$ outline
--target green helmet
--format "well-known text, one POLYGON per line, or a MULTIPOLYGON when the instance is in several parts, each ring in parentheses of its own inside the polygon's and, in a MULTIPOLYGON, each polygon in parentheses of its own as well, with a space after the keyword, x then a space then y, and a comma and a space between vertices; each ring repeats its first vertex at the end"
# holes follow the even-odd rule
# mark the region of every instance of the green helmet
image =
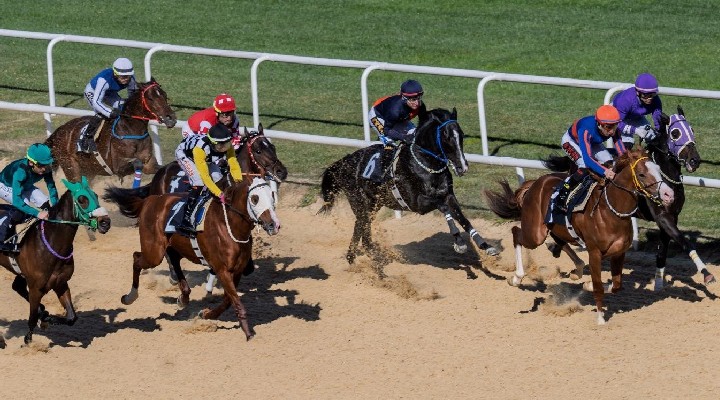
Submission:
POLYGON ((36 164, 45 165, 49 165, 53 164, 54 160, 51 154, 51 150, 46 144, 36 143, 31 145, 28 149, 27 154, 27 159, 31 161, 36 164))

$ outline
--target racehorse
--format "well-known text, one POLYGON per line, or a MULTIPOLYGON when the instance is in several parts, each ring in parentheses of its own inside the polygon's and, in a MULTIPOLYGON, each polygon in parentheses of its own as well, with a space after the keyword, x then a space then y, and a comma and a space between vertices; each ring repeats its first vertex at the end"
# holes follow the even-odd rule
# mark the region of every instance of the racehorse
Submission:
POLYGON ((281 227, 272 205, 273 199, 270 187, 263 179, 256 177, 251 183, 245 180, 232 184, 223 191, 227 202, 211 201, 204 216, 204 230, 198 232, 196 240, 175 233, 165 234, 165 225, 169 216, 179 211, 176 205, 181 196, 176 194, 142 197, 138 195, 139 189, 107 188, 104 199, 118 204, 120 212, 127 217, 136 218, 139 230, 141 251, 133 253, 133 277, 131 291, 122 297, 122 303, 128 305, 138 299, 139 275, 143 269, 153 268, 161 263, 166 254, 178 278, 178 285, 181 291, 178 303, 182 307, 188 304, 190 289, 179 263, 183 257, 194 263, 202 263, 201 257, 211 266, 224 288, 224 301, 212 310, 204 309, 199 316, 206 319, 215 319, 232 304, 242 329, 248 340, 254 335, 248 324, 246 311, 236 290, 236 286, 251 255, 252 247, 251 231, 257 222, 270 235, 276 235, 281 227))
MULTIPOLYGON (((665 281, 664 275, 669 242, 671 238, 682 247, 683 251, 688 254, 695 264, 699 273, 703 274, 705 285, 715 282, 715 278, 707 269, 704 263, 697 254, 694 244, 687 239, 677 226, 679 215, 682 210, 685 200, 684 186, 682 182, 682 166, 690 173, 696 171, 700 164, 701 160, 695 141, 695 134, 690 124, 685 118, 684 110, 678 106, 678 113, 670 116, 662 114, 657 137, 645 144, 651 159, 660 166, 664 181, 673 189, 675 196, 674 202, 666 208, 644 198, 639 201, 638 211, 634 216, 650 221, 655 221, 659 227, 660 241, 656 257, 655 290, 657 291, 663 288, 665 281)), ((550 169, 554 171, 574 171, 576 164, 568 157, 551 156, 543 163, 550 169)), ((555 255, 561 246, 572 258, 574 251, 563 243, 559 243, 555 255)))
MULTIPOLYGON (((614 293, 622 289, 622 271, 625 254, 632 244, 632 226, 630 217, 637 210, 639 197, 644 196, 668 206, 673 200, 673 190, 663 181, 659 166, 650 160, 645 149, 630 150, 618 158, 614 168, 616 175, 614 179, 597 185, 592 191, 584 211, 572 213, 571 221, 577 240, 563 223, 545 224, 545 215, 555 188, 564 178, 558 174, 550 174, 525 182, 513 193, 507 181, 501 182, 503 193, 485 191, 490 209, 501 218, 520 220, 520 225, 512 228, 516 259, 516 271, 509 283, 514 286, 519 285, 524 275, 521 248, 534 249, 544 242, 549 233, 565 243, 578 244, 582 240, 586 245, 589 257, 593 293, 596 304, 598 324, 605 324, 603 298, 605 290, 601 282, 601 259, 610 258, 612 283, 608 289, 614 293)), ((582 268, 578 269, 572 279, 579 279, 582 275, 582 268)))
MULTIPOLYGON (((277 183, 281 183, 288 175, 287 169, 278 158, 274 144, 265 136, 262 125, 260 125, 257 131, 249 131, 245 127, 245 136, 240 146, 235 152, 244 176, 258 176, 263 177, 268 176, 277 183)), ((182 170, 176 160, 161 167, 154 176, 151 182, 140 189, 143 196, 164 194, 170 192, 180 192, 189 190, 189 183, 183 183, 179 181, 182 177, 177 174, 182 170)))
POLYGON ((168 102, 166 93, 153 78, 148 82, 139 84, 138 90, 132 91, 122 108, 120 115, 114 120, 104 122, 96 139, 97 154, 76 153, 76 142, 82 129, 93 116, 89 116, 72 119, 55 130, 45 143, 51 148, 52 154, 70 181, 79 181, 81 174, 91 179, 98 175, 117 176, 122 178, 141 168, 144 174, 154 174, 159 167, 153 153, 153 144, 148 132, 148 122, 155 119, 170 128, 176 124, 176 117, 168 102))
POLYGON ((12 287, 17 293, 29 302, 30 310, 28 321, 29 330, 23 339, 26 344, 31 342, 34 330, 40 319, 51 324, 60 324, 73 325, 77 320, 68 283, 74 273, 73 241, 79 225, 85 225, 104 234, 110 229, 111 222, 106 210, 99 205, 97 195, 91 190, 85 177, 77 183, 62 181, 68 189, 54 206, 50 207, 48 220, 35 220, 27 228, 20 242, 20 252, 12 258, 0 253, 0 264, 16 275, 12 287), (49 316, 41 302, 42 297, 51 290, 55 292, 66 313, 64 318, 49 316))
POLYGON ((334 205, 335 195, 340 192, 345 193, 356 219, 352 238, 346 257, 351 265, 357 256, 359 243, 361 239, 365 248, 376 261, 378 275, 383 276, 381 255, 371 239, 371 222, 379 209, 383 206, 397 210, 409 210, 422 215, 436 209, 444 214, 454 239, 455 252, 464 253, 468 246, 453 221, 457 220, 478 246, 490 255, 497 255, 498 251, 486 243, 463 214, 454 193, 451 169, 460 177, 468 171, 468 165, 463 150, 464 134, 457 120, 456 110, 435 109, 420 115, 419 126, 410 144, 401 144, 395 155, 390 172, 393 178, 379 184, 362 177, 363 171, 376 153, 383 151, 383 145, 376 145, 355 151, 329 166, 323 173, 321 188, 325 203, 318 213, 328 213, 334 205))

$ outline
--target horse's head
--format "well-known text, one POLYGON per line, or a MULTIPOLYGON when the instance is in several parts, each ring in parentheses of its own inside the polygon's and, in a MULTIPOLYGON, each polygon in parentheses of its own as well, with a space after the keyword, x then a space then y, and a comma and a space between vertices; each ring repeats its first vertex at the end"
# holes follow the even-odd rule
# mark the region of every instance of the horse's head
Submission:
POLYGON ((459 176, 464 175, 468 169, 468 164, 463 151, 463 146, 464 134, 457 120, 457 113, 455 107, 450 111, 443 109, 436 109, 429 111, 427 115, 422 118, 421 126, 417 129, 416 138, 416 142, 425 152, 441 162, 451 163, 455 173, 459 176))
POLYGON ((249 185, 246 181, 235 183, 228 188, 225 193, 229 203, 237 210, 239 210, 246 206, 247 217, 251 222, 260 224, 269 235, 274 235, 278 233, 281 225, 279 220, 275 212, 275 193, 267 182, 263 179, 259 177, 255 177, 249 185))
POLYGON ((76 220, 87 225, 93 230, 97 229, 101 233, 105 233, 110 230, 111 221, 105 208, 100 206, 97 194, 92 191, 85 176, 82 176, 81 181, 77 183, 70 182, 64 179, 62 181, 72 195, 73 201, 73 213, 76 220))
MULTIPOLYGON (((254 172, 266 175, 270 175, 276 182, 281 183, 288 175, 287 169, 278 158, 274 144, 265 136, 262 125, 260 124, 257 131, 249 131, 245 127, 243 144, 237 151, 237 153, 246 152, 251 168, 255 168, 254 172)), ((244 154, 236 154, 241 158, 244 154)))
POLYGON ((615 169, 617 176, 615 180, 618 184, 623 186, 632 184, 636 193, 646 197, 652 201, 657 203, 661 203, 667 207, 674 201, 674 191, 668 184, 664 182, 661 174, 660 167, 649 158, 646 150, 639 148, 630 151, 619 157, 615 165, 615 169))
POLYGON ((174 126, 177 122, 175 113, 170 106, 168 100, 166 92, 161 87, 152 77, 150 81, 143 83, 138 83, 138 88, 127 100, 125 113, 136 118, 152 120, 156 120, 170 128, 174 126))
POLYGON ((690 173, 694 172, 699 167, 701 160, 696 144, 694 131, 689 123, 685 118, 683 109, 678 105, 678 114, 674 114, 669 116, 662 114, 661 119, 661 125, 659 129, 660 136, 652 143, 660 146, 667 145, 667 150, 676 157, 679 163, 685 166, 686 170, 690 173))

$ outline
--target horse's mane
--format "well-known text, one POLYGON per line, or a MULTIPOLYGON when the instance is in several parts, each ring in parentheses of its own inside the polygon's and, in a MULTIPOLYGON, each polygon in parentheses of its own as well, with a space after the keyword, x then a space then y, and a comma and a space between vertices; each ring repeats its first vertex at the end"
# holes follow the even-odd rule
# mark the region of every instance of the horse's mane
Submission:
POLYGON ((62 211, 64 207, 66 207, 65 203, 71 201, 72 195, 71 191, 67 190, 60 196, 57 203, 52 206, 48 209, 49 219, 58 219, 58 214, 62 211), (70 198, 70 200, 67 199, 70 198))
POLYGON ((623 154, 618 157, 615 164, 614 172, 620 172, 626 167, 630 165, 634 162, 643 157, 647 157, 648 155, 646 150, 640 147, 636 148, 637 149, 630 150, 623 154))

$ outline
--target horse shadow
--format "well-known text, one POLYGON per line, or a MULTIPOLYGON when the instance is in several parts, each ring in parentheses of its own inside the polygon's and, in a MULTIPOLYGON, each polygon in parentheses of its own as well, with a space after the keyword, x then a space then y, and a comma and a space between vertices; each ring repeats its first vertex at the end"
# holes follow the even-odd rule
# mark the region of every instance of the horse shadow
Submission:
POLYGON ((468 279, 477 279, 478 277, 475 270, 480 271, 489 278, 499 280, 504 280, 505 278, 492 272, 484 266, 476 247, 472 245, 472 241, 468 241, 468 248, 467 252, 462 254, 455 252, 452 245, 452 235, 445 232, 438 232, 419 241, 415 241, 402 245, 397 245, 393 248, 401 253, 398 261, 409 264, 425 264, 430 265, 436 268, 448 270, 461 270, 465 272, 468 279))
MULTIPOLYGON (((273 289, 274 286, 302 278, 318 280, 326 280, 330 276, 318 265, 311 265, 287 269, 299 258, 295 257, 268 257, 255 260, 257 268, 253 273, 241 279, 237 289, 241 294, 241 300, 247 311, 252 326, 264 325, 285 317, 293 317, 307 322, 319 320, 322 307, 318 304, 310 304, 304 301, 297 301, 299 291, 292 289, 273 289)), ((187 307, 172 314, 163 313, 158 317, 166 320, 179 321, 191 319, 210 304, 220 302, 224 299, 221 294, 215 294, 199 300, 191 300, 187 307)), ((204 284, 207 271, 186 273, 186 277, 191 286, 204 284)), ((226 310, 217 320, 227 322, 236 322, 237 318, 231 310, 226 310)), ((163 301, 169 303, 175 303, 177 298, 170 296, 164 296, 163 301)), ((204 290, 202 287, 195 290, 204 290)))
MULTIPOLYGON (((99 309, 77 312, 78 320, 73 326, 61 325, 51 325, 44 329, 36 330, 36 334, 47 338, 50 342, 49 347, 75 347, 88 348, 94 340, 127 329, 133 329, 143 332, 152 332, 161 328, 154 318, 150 317, 116 321, 119 314, 126 312, 126 308, 116 308, 114 309, 99 309)), ((4 325, 8 326, 5 336, 6 338, 23 337, 27 332, 27 319, 10 321, 4 325)))

